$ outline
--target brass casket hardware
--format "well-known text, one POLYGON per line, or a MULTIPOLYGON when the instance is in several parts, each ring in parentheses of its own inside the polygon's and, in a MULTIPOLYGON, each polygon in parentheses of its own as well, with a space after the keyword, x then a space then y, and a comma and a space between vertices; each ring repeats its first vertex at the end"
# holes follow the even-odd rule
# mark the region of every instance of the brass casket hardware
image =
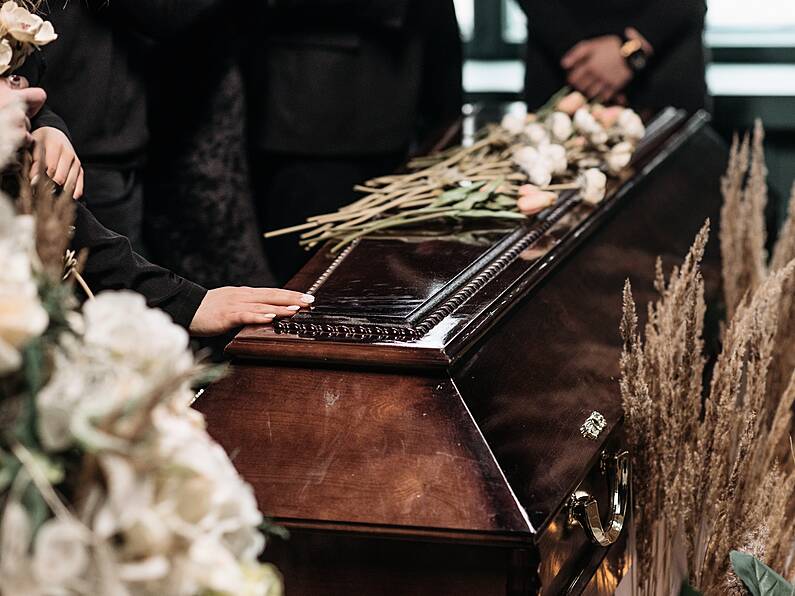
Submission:
POLYGON ((622 451, 613 455, 603 453, 601 461, 601 469, 607 480, 610 498, 609 506, 610 510, 607 523, 603 525, 597 501, 591 494, 585 491, 577 490, 571 496, 569 502, 569 522, 578 524, 583 527, 591 541, 604 547, 611 545, 618 540, 625 522, 629 502, 630 482, 630 460, 628 451, 622 451))

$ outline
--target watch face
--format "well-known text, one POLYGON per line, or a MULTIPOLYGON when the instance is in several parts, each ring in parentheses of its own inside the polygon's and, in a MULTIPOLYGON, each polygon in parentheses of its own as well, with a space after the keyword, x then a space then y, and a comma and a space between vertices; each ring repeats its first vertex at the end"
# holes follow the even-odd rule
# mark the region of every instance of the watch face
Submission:
POLYGON ((647 60, 646 56, 642 50, 637 50, 630 55, 627 60, 632 70, 637 71, 643 70, 647 64, 647 60))

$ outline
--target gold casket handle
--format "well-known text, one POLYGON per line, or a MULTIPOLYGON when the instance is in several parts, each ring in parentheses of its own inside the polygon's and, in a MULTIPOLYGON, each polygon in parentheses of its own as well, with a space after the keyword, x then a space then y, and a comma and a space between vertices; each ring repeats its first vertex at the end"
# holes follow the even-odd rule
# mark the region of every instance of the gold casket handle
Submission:
POLYGON ((622 451, 614 455, 603 453, 601 464, 603 473, 607 479, 610 497, 610 512, 606 525, 602 524, 598 503, 592 495, 585 491, 576 490, 570 498, 569 509, 570 520, 583 527, 588 537, 595 543, 605 547, 617 542, 623 528, 629 503, 630 481, 630 460, 628 451, 622 451))

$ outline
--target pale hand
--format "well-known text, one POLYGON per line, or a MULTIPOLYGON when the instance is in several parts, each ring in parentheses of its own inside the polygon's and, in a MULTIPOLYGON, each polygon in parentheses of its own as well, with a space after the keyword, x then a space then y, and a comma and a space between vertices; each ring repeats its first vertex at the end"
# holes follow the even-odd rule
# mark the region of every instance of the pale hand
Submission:
POLYGON ((570 85, 588 97, 603 102, 610 101, 626 87, 632 79, 633 73, 620 53, 622 41, 618 36, 608 35, 581 41, 565 54, 560 65, 567 70, 567 80, 570 85))
POLYGON ((74 198, 78 199, 83 195, 84 179, 84 172, 80 161, 68 137, 61 131, 52 127, 42 127, 32 133, 34 144, 32 171, 32 177, 34 181, 43 172, 59 186, 64 187, 75 188, 74 198))
POLYGON ((244 325, 269 324, 277 317, 292 317, 302 308, 308 307, 314 300, 314 296, 281 289, 238 287, 224 287, 208 291, 195 314, 189 328, 190 334, 194 336, 212 336, 221 334, 244 325))
POLYGON ((27 146, 34 142, 29 132, 30 128, 30 120, 41 108, 46 100, 46 93, 40 88, 21 89, 11 85, 7 77, 1 77, 0 82, 0 109, 9 110, 8 123, 13 127, 9 134, 14 134, 14 139, 9 139, 14 145, 27 146))

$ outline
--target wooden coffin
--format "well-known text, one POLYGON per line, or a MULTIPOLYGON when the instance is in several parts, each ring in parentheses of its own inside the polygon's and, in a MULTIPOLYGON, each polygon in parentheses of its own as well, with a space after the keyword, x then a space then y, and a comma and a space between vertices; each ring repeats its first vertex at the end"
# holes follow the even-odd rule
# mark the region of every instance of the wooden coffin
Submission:
MULTIPOLYGON (((265 555, 283 570, 288 595, 488 595, 612 593, 627 564, 621 529, 625 495, 615 487, 627 474, 621 439, 621 409, 617 377, 622 285, 631 276, 638 300, 650 298, 655 259, 660 254, 667 265, 680 261, 707 216, 717 225, 719 181, 726 159, 726 150, 700 113, 689 120, 671 109, 656 117, 625 178, 614 183, 605 202, 595 207, 581 203, 572 192, 539 217, 518 227, 479 229, 431 229, 408 236, 365 239, 334 256, 322 250, 290 284, 317 297, 313 310, 271 327, 247 327, 227 348, 236 359, 228 376, 208 389, 196 405, 207 416, 210 432, 230 451, 240 472, 253 485, 262 510, 292 533, 289 542, 273 541, 265 555)), ((719 281, 713 239, 705 272, 710 294, 719 281)))

